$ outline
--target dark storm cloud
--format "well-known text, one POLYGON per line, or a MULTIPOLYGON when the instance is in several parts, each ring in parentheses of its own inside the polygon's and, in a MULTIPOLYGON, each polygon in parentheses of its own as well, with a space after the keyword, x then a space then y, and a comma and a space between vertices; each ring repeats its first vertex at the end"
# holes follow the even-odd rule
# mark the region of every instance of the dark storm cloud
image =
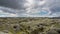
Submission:
POLYGON ((0 7, 0 10, 2 10, 7 13, 11 13, 15 14, 17 12, 13 9, 4 7, 0 7))
POLYGON ((0 6, 9 7, 9 8, 18 9, 24 9, 24 8, 23 5, 24 7, 24 2, 26 1, 22 0, 0 0, 0 6))
MULTIPOLYGON (((3 10, 3 12, 2 13, 9 13, 9 14, 15 15, 16 14, 17 16, 19 16, 19 17, 24 17, 25 16, 26 17, 30 16, 30 17, 34 17, 35 16, 35 17, 59 17, 60 16, 59 14, 60 14, 60 0, 41 0, 41 1, 40 0, 33 0, 33 1, 32 0, 0 0, 0 10, 3 10), (45 15, 42 16, 40 15, 41 13, 42 12, 42 14, 44 14, 44 11, 41 11, 42 9, 43 8, 49 12, 45 15), (44 2, 41 2, 41 1, 44 1, 44 2), (50 13, 48 14, 48 13, 50 13), (40 13, 39 12, 40 12, 40 13), (32 15, 31 15, 32 14, 32 15)), ((46 13, 46 12, 45 12, 46 13)), ((7 16, 8 16, 8 15, 7 16)))
POLYGON ((17 14, 21 14, 26 13, 25 10, 18 10, 10 8, 2 7, 0 7, 0 10, 2 10, 7 13, 17 14))
POLYGON ((56 7, 49 8, 51 9, 49 10, 53 13, 58 12, 60 12, 60 7, 58 6, 56 7))
POLYGON ((18 13, 16 14, 21 14, 25 13, 25 10, 24 3, 27 1, 23 0, 0 0, 0 10, 2 10, 7 13, 11 13, 15 14, 18 13))
POLYGON ((56 14, 60 13, 60 0, 55 0, 55 4, 54 2, 51 6, 50 4, 51 7, 49 8, 51 12, 51 14, 58 13, 56 14))

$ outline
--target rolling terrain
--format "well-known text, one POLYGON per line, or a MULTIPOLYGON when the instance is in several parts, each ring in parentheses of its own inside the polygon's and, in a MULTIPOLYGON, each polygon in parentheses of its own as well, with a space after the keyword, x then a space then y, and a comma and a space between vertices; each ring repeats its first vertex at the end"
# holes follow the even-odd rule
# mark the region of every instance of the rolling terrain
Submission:
POLYGON ((28 18, 24 17, 22 17, 18 18, 20 17, 16 18, 11 17, 13 18, 1 18, 0 16, 0 34, 60 34, 60 18, 50 18, 44 17, 46 18, 42 17, 40 17, 36 18, 38 17, 33 18, 29 17, 28 18))

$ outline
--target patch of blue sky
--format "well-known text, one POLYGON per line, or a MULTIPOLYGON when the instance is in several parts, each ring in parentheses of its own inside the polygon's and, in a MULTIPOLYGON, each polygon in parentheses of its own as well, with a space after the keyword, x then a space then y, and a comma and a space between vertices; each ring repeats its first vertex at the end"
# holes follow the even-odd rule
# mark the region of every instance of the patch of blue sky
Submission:
POLYGON ((47 15, 49 12, 50 11, 42 10, 37 14, 42 15, 47 15))

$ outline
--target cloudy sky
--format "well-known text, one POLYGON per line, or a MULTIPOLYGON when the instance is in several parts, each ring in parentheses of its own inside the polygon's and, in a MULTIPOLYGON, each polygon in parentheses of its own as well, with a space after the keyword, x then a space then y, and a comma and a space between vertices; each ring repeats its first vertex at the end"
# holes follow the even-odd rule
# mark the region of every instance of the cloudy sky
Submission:
POLYGON ((60 0, 0 0, 0 17, 60 17, 60 0))

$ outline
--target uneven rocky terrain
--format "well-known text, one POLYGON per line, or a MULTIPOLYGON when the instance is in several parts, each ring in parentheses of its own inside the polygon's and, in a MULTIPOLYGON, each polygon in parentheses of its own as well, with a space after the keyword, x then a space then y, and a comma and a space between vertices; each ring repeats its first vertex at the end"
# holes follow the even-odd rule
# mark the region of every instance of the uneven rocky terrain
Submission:
POLYGON ((13 18, 0 18, 0 34, 60 34, 60 18, 44 18, 42 17, 38 18, 40 17, 36 18, 31 18, 19 17, 21 18, 17 17, 19 18, 15 18, 11 17, 13 18))

